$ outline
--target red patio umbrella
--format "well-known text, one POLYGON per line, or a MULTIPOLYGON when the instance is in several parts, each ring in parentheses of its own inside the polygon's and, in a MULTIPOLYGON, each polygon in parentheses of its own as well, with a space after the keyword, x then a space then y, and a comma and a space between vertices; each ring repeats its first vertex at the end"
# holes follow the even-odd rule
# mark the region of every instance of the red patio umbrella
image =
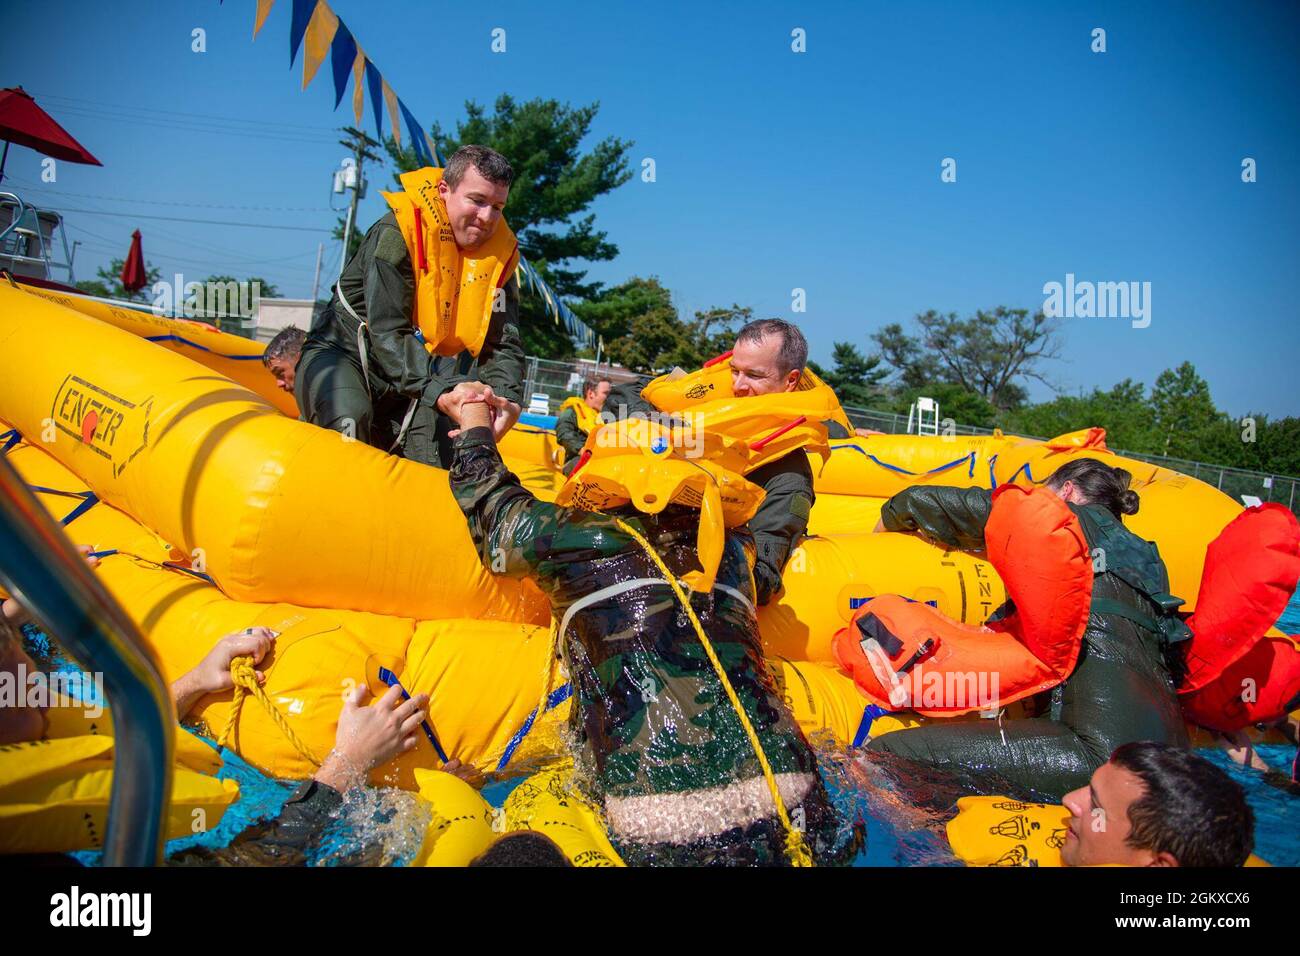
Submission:
POLYGON ((120 278, 123 286, 129 294, 133 294, 146 285, 147 279, 142 249, 142 238, 141 233, 138 229, 133 232, 130 250, 124 263, 120 278))
POLYGON ((0 90, 0 138, 5 141, 3 156, 0 156, 0 179, 3 179, 3 170, 10 142, 26 146, 51 157, 76 163, 102 165, 100 161, 91 154, 38 105, 21 87, 0 90))

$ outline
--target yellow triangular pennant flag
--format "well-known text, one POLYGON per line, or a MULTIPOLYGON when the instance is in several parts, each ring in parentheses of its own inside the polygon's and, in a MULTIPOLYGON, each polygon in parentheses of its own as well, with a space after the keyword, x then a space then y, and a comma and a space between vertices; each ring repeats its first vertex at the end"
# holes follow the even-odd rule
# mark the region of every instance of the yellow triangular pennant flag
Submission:
POLYGON ((274 0, 257 0, 257 7, 253 32, 253 38, 255 39, 258 33, 263 26, 267 18, 274 3, 274 0))
POLYGON ((309 21, 304 35, 303 90, 307 88, 324 59, 329 55, 330 46, 337 31, 339 20, 324 0, 319 0, 309 21))
POLYGON ((399 112, 396 94, 391 88, 386 80, 381 79, 383 95, 388 111, 395 141, 400 148, 402 141, 402 136, 401 132, 402 122, 399 112))
POLYGON ((353 104, 356 125, 359 130, 363 122, 364 104, 364 81, 366 57, 358 43, 356 56, 353 67, 354 81, 353 104))

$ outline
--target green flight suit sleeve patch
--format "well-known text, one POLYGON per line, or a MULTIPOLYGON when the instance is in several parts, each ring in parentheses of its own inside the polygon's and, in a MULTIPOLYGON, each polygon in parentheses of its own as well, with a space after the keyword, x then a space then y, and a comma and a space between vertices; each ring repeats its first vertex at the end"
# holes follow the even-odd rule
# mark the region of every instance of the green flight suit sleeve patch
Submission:
POLYGON ((378 236, 374 254, 376 259, 395 265, 400 264, 408 258, 408 253, 405 241, 397 229, 387 228, 380 231, 378 236))
POLYGON ((796 494, 791 497, 790 504, 790 513, 805 522, 809 520, 811 509, 813 503, 808 496, 801 494, 796 494))

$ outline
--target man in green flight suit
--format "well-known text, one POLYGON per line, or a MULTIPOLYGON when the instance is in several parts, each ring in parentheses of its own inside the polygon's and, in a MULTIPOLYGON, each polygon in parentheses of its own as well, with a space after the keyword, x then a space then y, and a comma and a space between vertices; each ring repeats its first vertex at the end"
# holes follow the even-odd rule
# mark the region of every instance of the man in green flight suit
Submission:
MULTIPOLYGON (((1065 463, 1044 481, 1047 488, 1065 500, 1079 520, 1095 563, 1091 610, 1075 671, 1051 691, 1047 715, 1018 720, 935 721, 918 728, 884 734, 872 739, 867 749, 941 767, 967 767, 997 774, 1002 780, 1054 800, 1088 783, 1089 777, 1122 744, 1144 740, 1187 748, 1186 729, 1175 689, 1182 665, 1180 643, 1191 634, 1173 612, 1183 601, 1170 595, 1168 573, 1155 545, 1136 536, 1123 525, 1121 517, 1137 513, 1140 503, 1127 471, 1086 457, 1065 463)), ((885 503, 877 531, 913 533, 946 547, 968 551, 983 550, 993 494, 988 489, 917 485, 901 491, 885 503)))
POLYGON ((563 471, 566 476, 570 474, 576 465, 583 447, 592 428, 600 423, 600 413, 611 388, 611 382, 607 379, 588 378, 583 383, 581 397, 574 396, 565 400, 557 417, 555 428, 556 440, 566 454, 563 471))
MULTIPOLYGON (((410 245, 393 210, 373 225, 344 269, 329 302, 312 323, 296 367, 294 393, 305 420, 407 458, 438 466, 451 457, 445 410, 453 392, 506 398, 492 426, 498 438, 518 419, 525 375, 525 357, 518 327, 519 289, 512 269, 491 305, 492 316, 476 359, 468 351, 452 356, 430 354, 420 333, 426 317, 415 318, 417 283, 410 245)), ((454 273, 506 227, 501 215, 515 174, 504 157, 485 146, 464 146, 448 159, 434 200, 455 241, 454 273)))
MULTIPOLYGON (((756 547, 754 574, 758 605, 764 605, 781 590, 784 567, 797 542, 806 534, 810 512, 815 500, 812 471, 806 451, 800 448, 744 476, 765 490, 765 499, 748 525, 756 547)), ((731 356, 733 395, 744 397, 796 390, 808 361, 807 341, 797 326, 780 319, 753 320, 739 331, 731 356)), ((605 402, 606 411, 615 418, 651 414, 654 410, 640 392, 649 380, 643 379, 614 386, 605 402)))
MULTIPOLYGON (((574 694, 573 727, 577 734, 579 773, 603 805, 616 848, 630 865, 781 865, 792 848, 756 754, 688 616, 657 562, 626 528, 635 528, 676 578, 700 567, 696 549, 699 510, 673 504, 653 516, 625 508, 610 514, 567 508, 536 499, 503 464, 488 426, 488 404, 470 399, 447 410, 460 426, 450 473, 451 489, 464 514, 484 565, 501 574, 532 577, 550 600, 574 694)), ((818 772, 816 756, 784 703, 762 655, 744 530, 729 530, 714 587, 708 594, 690 592, 688 599, 759 739, 792 824, 817 862, 840 862, 854 851, 859 834, 853 826, 840 827, 818 772)))

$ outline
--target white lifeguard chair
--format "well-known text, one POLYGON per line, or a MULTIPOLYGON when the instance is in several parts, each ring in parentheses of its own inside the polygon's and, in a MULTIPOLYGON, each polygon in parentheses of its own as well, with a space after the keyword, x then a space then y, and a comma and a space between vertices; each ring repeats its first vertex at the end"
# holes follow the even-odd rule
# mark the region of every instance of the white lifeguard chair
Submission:
POLYGON ((535 392, 531 394, 528 410, 529 414, 544 415, 549 415, 549 398, 546 392, 535 392))
POLYGON ((909 410, 907 434, 928 435, 938 436, 939 432, 939 403, 932 398, 921 396, 913 403, 909 410))

